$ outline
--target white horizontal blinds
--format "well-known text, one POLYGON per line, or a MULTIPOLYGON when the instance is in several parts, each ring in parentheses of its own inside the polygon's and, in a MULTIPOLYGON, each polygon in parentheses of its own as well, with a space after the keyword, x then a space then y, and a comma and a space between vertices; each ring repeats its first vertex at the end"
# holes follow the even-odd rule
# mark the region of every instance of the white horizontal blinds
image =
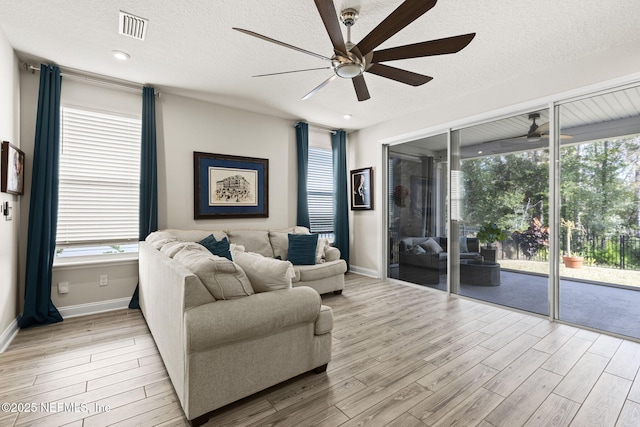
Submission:
POLYGON ((311 232, 322 233, 333 232, 333 180, 332 151, 328 149, 310 147, 308 161, 308 182, 307 186, 308 196, 310 226, 311 232))
POLYGON ((62 111, 59 201, 57 233, 57 244, 120 242, 138 239, 139 182, 140 178, 141 119, 126 117, 64 107, 62 111))

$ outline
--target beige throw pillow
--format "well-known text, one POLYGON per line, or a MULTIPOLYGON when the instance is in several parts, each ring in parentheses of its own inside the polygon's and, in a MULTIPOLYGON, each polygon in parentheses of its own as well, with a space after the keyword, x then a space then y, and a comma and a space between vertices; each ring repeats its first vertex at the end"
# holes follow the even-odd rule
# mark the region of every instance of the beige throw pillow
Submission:
POLYGON ((317 246, 316 251, 316 264, 320 264, 325 262, 325 248, 330 245, 328 239, 324 238, 318 238, 317 246))
POLYGON ((198 250, 203 247, 199 244, 194 242, 187 242, 179 240, 177 241, 169 242, 163 245, 160 249, 160 251, 171 258, 173 258, 178 252, 184 248, 192 248, 198 250))
POLYGON ((157 231, 151 233, 146 237, 145 241, 153 247, 158 250, 167 243, 178 241, 180 240, 174 236, 170 233, 165 231, 157 231))
POLYGON ((229 260, 212 254, 205 248, 200 249, 192 247, 185 247, 174 255, 174 260, 181 263, 188 269, 198 276, 202 282, 216 300, 228 300, 253 295, 254 291, 246 275, 240 266, 229 260))
POLYGON ((442 252, 443 252, 443 248, 432 238, 428 238, 425 242, 418 244, 428 253, 433 253, 438 254, 442 252))
POLYGON ((267 257, 274 257, 273 251, 269 237, 269 232, 266 230, 227 230, 227 234, 230 243, 241 245, 245 247, 246 251, 258 253, 267 257))
POLYGON ((264 257, 256 253, 231 250, 232 258, 244 271, 248 277, 255 292, 257 293, 290 288, 292 280, 295 276, 295 272, 291 263, 287 261, 283 261, 272 258, 264 257))

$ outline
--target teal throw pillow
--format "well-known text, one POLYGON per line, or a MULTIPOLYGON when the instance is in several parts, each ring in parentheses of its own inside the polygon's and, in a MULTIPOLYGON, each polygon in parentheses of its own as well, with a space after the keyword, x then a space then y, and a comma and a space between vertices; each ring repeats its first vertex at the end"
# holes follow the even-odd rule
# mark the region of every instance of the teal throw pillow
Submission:
POLYGON ((287 260, 291 262, 294 265, 315 265, 316 257, 316 251, 318 238, 318 234, 288 234, 288 253, 287 260))
POLYGON ((230 252, 230 247, 229 242, 226 237, 219 241, 218 242, 212 234, 204 239, 198 242, 200 244, 207 248, 212 254, 222 257, 226 258, 232 261, 232 256, 230 252))

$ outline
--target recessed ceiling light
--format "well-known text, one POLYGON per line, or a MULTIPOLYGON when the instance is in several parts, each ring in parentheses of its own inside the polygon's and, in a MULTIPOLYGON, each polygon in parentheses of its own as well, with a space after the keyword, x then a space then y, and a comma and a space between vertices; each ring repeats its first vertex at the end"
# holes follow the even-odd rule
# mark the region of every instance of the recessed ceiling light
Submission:
POLYGON ((352 118, 352 115, 350 114, 344 114, 343 118, 348 119, 352 118))
POLYGON ((114 57, 119 60, 124 61, 128 60, 130 57, 130 55, 125 52, 117 50, 112 50, 111 52, 114 57))

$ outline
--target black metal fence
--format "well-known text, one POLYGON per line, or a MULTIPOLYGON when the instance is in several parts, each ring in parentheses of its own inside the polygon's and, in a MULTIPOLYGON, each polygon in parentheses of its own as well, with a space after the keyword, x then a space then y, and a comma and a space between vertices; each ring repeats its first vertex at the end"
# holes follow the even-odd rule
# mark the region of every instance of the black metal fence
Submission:
MULTIPOLYGON (((599 236, 584 233, 572 235, 571 244, 571 254, 584 257, 586 265, 593 265, 604 267, 631 270, 640 270, 640 236, 626 235, 599 236)), ((548 261, 548 248, 543 244, 531 251, 519 244, 510 237, 501 242, 502 249, 501 254, 503 259, 529 260, 540 261, 548 261)), ((566 235, 561 233, 561 252, 566 253, 566 235)))

